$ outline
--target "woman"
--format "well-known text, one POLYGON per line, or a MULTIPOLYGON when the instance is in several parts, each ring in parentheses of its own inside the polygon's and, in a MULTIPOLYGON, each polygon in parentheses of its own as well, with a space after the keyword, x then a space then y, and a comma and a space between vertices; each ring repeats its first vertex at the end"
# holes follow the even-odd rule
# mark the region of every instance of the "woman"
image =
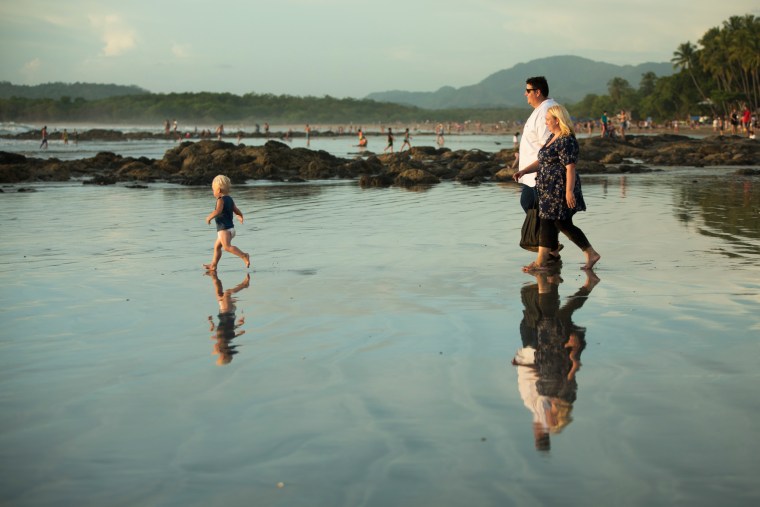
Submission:
POLYGON ((586 263, 581 269, 590 270, 600 259, 599 253, 594 250, 584 233, 572 221, 572 217, 576 211, 585 211, 586 208, 581 189, 580 179, 575 171, 579 152, 579 146, 572 127, 572 123, 566 109, 560 105, 553 105, 546 112, 546 124, 551 134, 545 145, 538 151, 538 167, 530 167, 518 172, 516 176, 520 177, 525 173, 538 171, 536 186, 539 202, 540 235, 538 255, 536 260, 522 270, 526 272, 545 271, 550 260, 550 252, 558 248, 558 231, 562 232, 584 252, 586 263))

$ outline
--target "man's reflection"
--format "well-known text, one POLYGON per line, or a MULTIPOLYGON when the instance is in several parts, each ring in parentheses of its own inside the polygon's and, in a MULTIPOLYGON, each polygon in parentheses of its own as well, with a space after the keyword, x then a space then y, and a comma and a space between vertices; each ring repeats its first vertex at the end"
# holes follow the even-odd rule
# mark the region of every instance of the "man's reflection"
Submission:
POLYGON ((519 391, 525 405, 533 414, 533 428, 536 450, 550 451, 550 433, 558 433, 572 421, 571 414, 577 391, 576 373, 581 368, 580 355, 586 345, 585 328, 575 325, 572 320, 572 313, 581 308, 594 287, 600 280, 592 270, 586 270, 586 283, 560 307, 559 286, 562 280, 558 273, 535 273, 536 283, 525 286, 521 289, 521 296, 524 307, 524 316, 520 325, 520 329, 523 345, 517 352, 511 363, 517 367, 519 391))
POLYGON ((234 288, 225 290, 215 271, 205 273, 212 278, 219 306, 218 322, 215 326, 212 316, 208 317, 212 333, 211 338, 215 341, 213 354, 218 355, 216 363, 220 365, 230 364, 234 355, 237 354, 236 345, 232 344, 233 339, 245 333, 244 330, 237 331, 245 322, 244 316, 236 321, 236 300, 232 295, 250 286, 250 275, 246 274, 244 280, 234 288))

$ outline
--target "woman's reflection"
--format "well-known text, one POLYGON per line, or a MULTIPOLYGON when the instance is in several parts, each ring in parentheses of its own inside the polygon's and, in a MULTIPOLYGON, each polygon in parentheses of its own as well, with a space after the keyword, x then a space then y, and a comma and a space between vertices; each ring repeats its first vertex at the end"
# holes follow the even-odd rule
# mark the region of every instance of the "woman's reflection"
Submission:
POLYGON ((246 318, 242 317, 236 321, 236 300, 232 295, 250 286, 250 275, 247 273, 243 281, 232 289, 225 290, 215 271, 205 273, 212 278, 219 306, 218 322, 215 326, 212 316, 208 317, 212 333, 211 338, 215 341, 213 353, 218 356, 216 364, 221 365, 229 364, 236 353, 237 355, 236 345, 232 344, 233 339, 245 333, 244 330, 237 331, 244 323, 246 318))
POLYGON ((585 328, 575 325, 572 320, 572 313, 581 308, 594 287, 600 280, 592 270, 586 270, 586 283, 560 307, 559 286, 562 280, 558 273, 535 273, 536 283, 525 286, 520 290, 525 312, 520 327, 523 346, 517 352, 511 363, 517 367, 519 391, 525 405, 533 414, 533 428, 536 450, 546 451, 550 450, 550 434, 559 432, 572 421, 571 414, 577 391, 576 373, 581 368, 580 355, 585 347, 585 328))

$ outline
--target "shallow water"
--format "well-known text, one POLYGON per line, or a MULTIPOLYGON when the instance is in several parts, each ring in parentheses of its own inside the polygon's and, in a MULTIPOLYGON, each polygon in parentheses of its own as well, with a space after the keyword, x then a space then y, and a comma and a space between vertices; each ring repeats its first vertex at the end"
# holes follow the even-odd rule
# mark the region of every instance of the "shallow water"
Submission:
POLYGON ((583 179, 589 211, 575 220, 603 256, 596 271, 600 281, 571 315, 573 297, 586 282, 580 251, 566 241, 560 279, 542 280, 543 341, 547 325, 562 324, 554 342, 562 350, 571 330, 586 342, 572 383, 550 363, 539 362, 538 374, 510 362, 534 329, 524 316, 536 310, 537 279, 520 271, 532 255, 516 247, 522 218, 516 186, 441 184, 421 193, 398 189, 364 190, 346 182, 236 187, 232 194, 247 217, 233 242, 254 257, 249 284, 242 261, 225 253, 217 279, 230 298, 219 302, 214 278, 203 275, 200 264, 209 261, 214 232, 203 220, 214 203, 209 189, 154 185, 146 190, 66 184, 35 186, 37 193, 0 193, 0 401, 0 503, 11 505, 210 505, 335 506, 440 505, 750 505, 759 501, 757 359, 760 355, 760 179, 723 175, 709 169, 583 179), (572 421, 537 449, 530 403, 556 401, 537 385, 559 381, 572 402, 572 421), (235 304, 234 319, 220 314, 220 304, 235 304), (560 308, 561 320, 547 318, 560 308))
MULTIPOLYGON (((40 151, 40 140, 24 140, 0 138, 0 151, 18 153, 28 157, 46 159, 55 157, 61 160, 68 160, 94 157, 100 152, 110 152, 124 156, 137 158, 143 156, 153 159, 161 159, 167 151, 178 146, 179 142, 165 139, 145 139, 121 141, 81 141, 75 144, 72 137, 67 145, 60 140, 60 135, 56 134, 50 137, 48 148, 40 151)), ((368 147, 361 151, 357 146, 358 139, 352 135, 335 136, 326 134, 312 137, 309 143, 302 137, 297 137, 285 143, 292 148, 308 148, 314 150, 323 150, 337 157, 351 158, 373 154, 383 154, 387 145, 386 135, 375 128, 367 133, 368 147)), ((446 135, 443 147, 453 150, 470 150, 475 149, 490 153, 514 148, 512 132, 483 134, 465 132, 446 135)), ((437 146, 435 134, 428 131, 413 132, 411 142, 413 146, 437 146)), ((147 127, 108 126, 109 128, 127 132, 147 132, 160 133, 147 127)), ((264 138, 243 138, 240 143, 250 146, 263 146, 268 140, 264 138)), ((403 132, 396 129, 394 147, 397 152, 402 147, 403 141, 403 132)), ((232 136, 222 139, 227 142, 237 144, 237 137, 232 136)), ((633 131, 637 135, 648 135, 647 131, 633 131)), ((589 137, 584 133, 578 133, 579 138, 589 137)), ((253 132, 252 128, 246 127, 244 132, 253 132)), ((273 137, 271 140, 286 142, 273 137)), ((198 138, 189 140, 197 142, 198 138)))

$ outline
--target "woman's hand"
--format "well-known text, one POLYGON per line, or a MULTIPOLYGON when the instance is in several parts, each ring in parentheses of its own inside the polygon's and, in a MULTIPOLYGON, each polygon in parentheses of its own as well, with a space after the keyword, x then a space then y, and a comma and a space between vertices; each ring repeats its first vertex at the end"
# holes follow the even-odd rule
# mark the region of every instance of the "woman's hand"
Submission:
POLYGON ((517 172, 513 174, 513 180, 517 182, 518 182, 521 177, 523 176, 523 172, 521 171, 517 171, 517 172))
POLYGON ((576 204, 576 200, 573 192, 569 190, 566 193, 566 200, 568 208, 573 209, 575 208, 576 204))

